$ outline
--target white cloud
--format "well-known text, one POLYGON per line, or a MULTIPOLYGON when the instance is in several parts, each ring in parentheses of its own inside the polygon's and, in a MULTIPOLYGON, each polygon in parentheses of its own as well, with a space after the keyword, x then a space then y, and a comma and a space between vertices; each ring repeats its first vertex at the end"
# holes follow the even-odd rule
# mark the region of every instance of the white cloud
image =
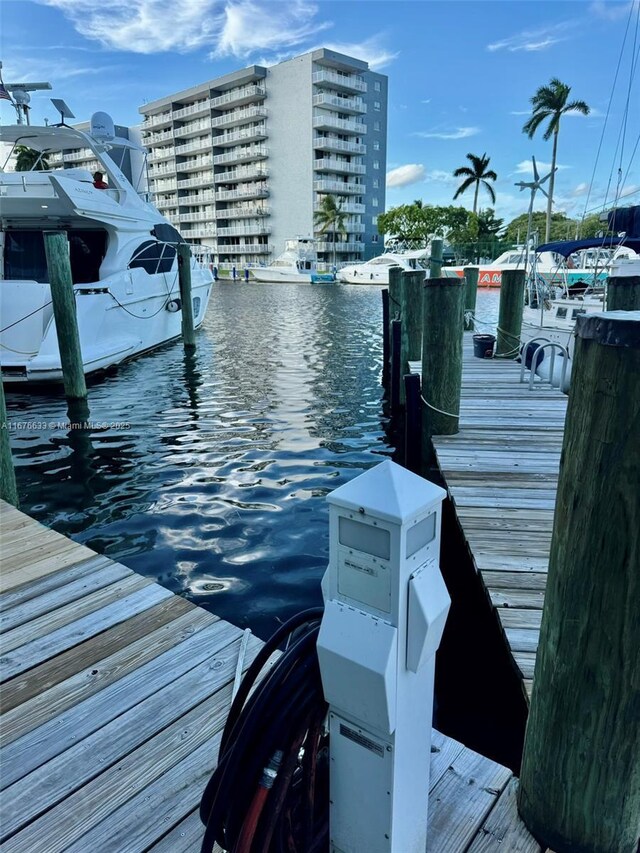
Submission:
POLYGON ((433 138, 447 140, 451 140, 467 138, 476 135, 480 132, 480 128, 476 127, 459 127, 453 130, 431 131, 416 132, 414 135, 424 138, 433 138))
POLYGON ((214 55, 231 55, 243 58, 256 51, 270 51, 297 46, 330 25, 316 20, 318 6, 306 0, 292 0, 267 6, 251 0, 173 0, 61 0, 38 0, 43 4, 57 8, 66 15, 80 34, 111 49, 146 54, 170 51, 187 52, 208 46, 214 55))
POLYGON ((426 179, 427 182, 433 182, 447 184, 451 184, 455 183, 457 179, 453 175, 452 173, 438 169, 433 169, 428 171, 426 179))
POLYGON ((329 42, 322 45, 327 48, 353 57, 367 62, 372 71, 378 70, 388 65, 399 56, 399 51, 392 51, 383 45, 383 34, 378 34, 360 42, 353 42, 349 43, 343 42, 329 42))
POLYGON ((426 99, 421 100, 421 103, 426 105, 430 104, 432 99, 430 98, 426 99))
POLYGON ((531 111, 532 110, 529 109, 525 110, 514 110, 510 112, 511 115, 518 116, 529 116, 531 115, 531 111))
POLYGON ((590 4, 590 12, 596 16, 611 21, 617 21, 629 16, 633 8, 638 5, 638 0, 630 3, 624 3, 604 2, 604 0, 598 0, 590 4))
POLYGON ((572 197, 579 197, 584 195, 588 192, 589 186, 586 182, 580 182, 571 192, 572 197))
POLYGON ((418 182, 424 179, 425 175, 425 167, 420 164, 407 164, 395 168, 386 173, 386 186, 389 188, 407 186, 418 182))
MULTIPOLYGON (((533 175, 533 168, 531 160, 524 160, 517 164, 515 170, 515 174, 533 175)), ((542 161, 536 160, 537 169, 541 177, 551 170, 551 164, 542 161)), ((558 171, 570 168, 570 166, 556 163, 556 167, 558 171)))
POLYGON ((526 30, 496 42, 488 44, 485 48, 490 52, 504 50, 511 52, 536 52, 545 50, 554 45, 567 39, 567 35, 561 35, 573 22, 564 22, 552 26, 531 30, 526 30))

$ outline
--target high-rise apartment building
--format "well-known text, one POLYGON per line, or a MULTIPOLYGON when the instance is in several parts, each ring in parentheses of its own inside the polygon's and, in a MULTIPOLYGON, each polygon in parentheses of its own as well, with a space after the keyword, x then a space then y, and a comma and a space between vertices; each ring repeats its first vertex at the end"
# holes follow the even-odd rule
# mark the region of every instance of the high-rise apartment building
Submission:
POLYGON ((138 109, 143 116, 144 143, 149 151, 149 188, 158 207, 179 229, 188 242, 211 247, 220 265, 265 263, 283 251, 285 239, 315 235, 320 260, 333 263, 333 233, 320 234, 312 217, 323 196, 330 194, 340 201, 346 214, 345 231, 335 234, 337 263, 369 258, 383 250, 377 227, 377 214, 384 211, 385 193, 387 112, 387 76, 370 71, 366 62, 325 49, 318 49, 270 67, 252 66, 144 105, 138 109))
MULTIPOLYGON (((114 125, 115 137, 129 140, 139 148, 115 147, 107 152, 137 191, 143 193, 147 191, 147 183, 143 153, 140 149, 143 144, 140 128, 114 125)), ((63 152, 54 152, 46 156, 51 168, 81 168, 92 172, 103 169, 91 149, 87 148, 67 149, 63 152)), ((75 129, 88 133, 91 131, 91 122, 86 121, 73 125, 75 129)))

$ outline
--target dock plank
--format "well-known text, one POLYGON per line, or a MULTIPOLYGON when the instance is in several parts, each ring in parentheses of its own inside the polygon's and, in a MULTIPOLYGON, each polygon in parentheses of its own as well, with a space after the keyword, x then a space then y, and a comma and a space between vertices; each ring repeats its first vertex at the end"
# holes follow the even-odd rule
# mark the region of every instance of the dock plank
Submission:
POLYGON ((459 433, 451 436, 435 436, 433 441, 439 466, 442 473, 473 563, 483 582, 488 599, 495 609, 514 663, 522 676, 525 694, 530 695, 544 600, 567 401, 567 397, 558 390, 537 383, 533 391, 520 381, 520 365, 506 360, 474 358, 471 336, 465 334, 463 342, 463 366, 459 433))
MULTIPOLYGON (((83 853, 94 849, 106 853, 184 853, 198 849, 204 832, 197 809, 204 786, 216 764, 220 736, 228 711, 243 631, 119 565, 65 539, 64 547, 42 532, 42 525, 0 502, 0 548, 16 534, 21 541, 54 542, 56 550, 33 563, 33 549, 13 548, 14 556, 24 558, 11 569, 11 583, 0 597, 0 638, 12 647, 2 654, 2 716, 0 720, 2 763, 0 810, 3 853, 83 853)), ((522 828, 512 800, 499 795, 513 778, 511 772, 436 731, 432 736, 429 853, 461 853, 508 830, 504 837, 517 839, 522 828)), ((509 630, 528 631, 532 600, 509 598, 510 586, 504 587, 506 572, 497 572, 493 592, 513 608, 509 630)), ((533 573, 530 586, 517 590, 522 595, 541 595, 539 576, 533 573)), ((246 669, 263 643, 252 636, 244 664, 246 669)), ((525 667, 532 666, 533 652, 522 651, 525 667)), ((526 573, 512 571, 509 584, 526 573)))

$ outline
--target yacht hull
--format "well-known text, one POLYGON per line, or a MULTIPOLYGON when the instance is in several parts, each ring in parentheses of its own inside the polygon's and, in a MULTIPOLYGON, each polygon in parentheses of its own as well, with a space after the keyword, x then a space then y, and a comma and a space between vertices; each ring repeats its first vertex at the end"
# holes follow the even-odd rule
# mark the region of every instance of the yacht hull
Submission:
MULTIPOLYGON (((177 288, 167 289, 164 282, 165 276, 148 276, 141 270, 132 270, 123 282, 122 275, 90 285, 75 286, 77 321, 85 375, 108 369, 153 349, 180 336, 182 315, 177 288)), ((28 281, 3 281, 0 286, 0 312, 6 329, 0 336, 0 364, 3 381, 9 384, 41 383, 58 383, 62 381, 61 361, 48 284, 28 281), (31 317, 21 322, 20 318, 34 311, 31 317)), ((196 328, 202 324, 208 305, 213 280, 207 270, 192 270, 192 296, 196 328)))

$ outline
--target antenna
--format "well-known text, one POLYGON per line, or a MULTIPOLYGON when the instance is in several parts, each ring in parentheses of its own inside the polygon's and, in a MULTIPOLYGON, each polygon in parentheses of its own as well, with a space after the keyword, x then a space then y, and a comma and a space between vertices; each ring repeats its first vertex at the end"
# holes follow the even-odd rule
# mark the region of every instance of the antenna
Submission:
MULTIPOLYGON (((17 123, 20 125, 25 124, 30 125, 29 111, 30 95, 29 93, 34 91, 51 90, 52 88, 51 84, 47 82, 25 83, 22 82, 18 83, 10 83, 4 84, 4 88, 13 95, 13 104, 16 110, 17 116, 17 123)), ((0 61, 0 73, 3 64, 0 61)))
POLYGON ((75 118, 75 116, 70 109, 64 100, 60 99, 53 99, 52 97, 51 102, 56 110, 60 113, 61 121, 56 126, 60 127, 67 126, 65 123, 65 118, 75 118))

